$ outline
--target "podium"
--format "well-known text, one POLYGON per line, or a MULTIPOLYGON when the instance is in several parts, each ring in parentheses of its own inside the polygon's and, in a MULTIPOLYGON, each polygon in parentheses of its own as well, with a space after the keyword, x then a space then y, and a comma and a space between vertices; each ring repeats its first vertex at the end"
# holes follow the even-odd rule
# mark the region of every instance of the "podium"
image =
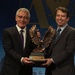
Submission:
POLYGON ((32 70, 32 72, 33 70, 32 75, 45 75, 45 72, 46 68, 44 67, 33 67, 32 70))

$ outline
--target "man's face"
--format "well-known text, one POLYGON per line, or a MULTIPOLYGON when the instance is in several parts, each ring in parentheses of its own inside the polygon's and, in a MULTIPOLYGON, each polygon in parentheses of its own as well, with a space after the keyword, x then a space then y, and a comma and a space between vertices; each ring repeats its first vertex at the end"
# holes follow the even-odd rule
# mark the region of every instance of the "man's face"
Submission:
POLYGON ((65 25, 65 23, 66 25, 69 20, 69 17, 67 17, 67 13, 64 13, 60 10, 58 10, 56 14, 56 21, 59 27, 61 27, 65 25))
POLYGON ((18 14, 17 16, 16 14, 16 21, 19 27, 23 29, 29 22, 30 18, 28 17, 28 13, 26 11, 26 13, 22 11, 21 10, 18 14))

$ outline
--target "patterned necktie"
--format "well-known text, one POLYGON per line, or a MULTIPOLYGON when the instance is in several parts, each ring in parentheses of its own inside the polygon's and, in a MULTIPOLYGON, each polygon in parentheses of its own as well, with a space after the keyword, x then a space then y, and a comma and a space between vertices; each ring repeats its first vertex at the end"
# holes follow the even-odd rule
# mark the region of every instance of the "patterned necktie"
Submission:
POLYGON ((50 49, 51 50, 54 46, 60 35, 60 33, 61 29, 58 29, 56 33, 56 36, 54 40, 52 41, 50 49))
POLYGON ((23 32, 25 31, 21 30, 20 31, 21 33, 20 34, 22 45, 23 47, 24 45, 24 41, 23 32))
POLYGON ((56 35, 56 39, 60 36, 60 32, 61 30, 60 27, 57 31, 56 35))

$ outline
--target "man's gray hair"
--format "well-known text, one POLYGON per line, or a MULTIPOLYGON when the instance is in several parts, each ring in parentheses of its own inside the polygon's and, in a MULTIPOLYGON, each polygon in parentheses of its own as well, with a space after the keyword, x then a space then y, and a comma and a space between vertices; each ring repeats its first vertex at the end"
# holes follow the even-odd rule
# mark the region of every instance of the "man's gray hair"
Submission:
POLYGON ((20 11, 27 13, 28 13, 28 17, 30 18, 30 11, 26 8, 21 8, 17 10, 16 15, 17 16, 20 11))

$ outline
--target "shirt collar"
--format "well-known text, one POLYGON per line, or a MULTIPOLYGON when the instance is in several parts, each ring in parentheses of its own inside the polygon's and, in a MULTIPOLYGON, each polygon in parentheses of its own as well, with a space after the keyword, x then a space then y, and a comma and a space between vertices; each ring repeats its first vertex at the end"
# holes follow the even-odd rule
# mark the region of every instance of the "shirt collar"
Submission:
POLYGON ((26 27, 23 29, 21 29, 16 23, 16 27, 19 33, 20 33, 20 30, 24 30, 22 31, 26 32, 26 27))
MULTIPOLYGON (((67 24, 62 27, 60 27, 61 31, 62 31, 69 25, 67 24)), ((58 26, 57 31, 59 28, 58 26)))

